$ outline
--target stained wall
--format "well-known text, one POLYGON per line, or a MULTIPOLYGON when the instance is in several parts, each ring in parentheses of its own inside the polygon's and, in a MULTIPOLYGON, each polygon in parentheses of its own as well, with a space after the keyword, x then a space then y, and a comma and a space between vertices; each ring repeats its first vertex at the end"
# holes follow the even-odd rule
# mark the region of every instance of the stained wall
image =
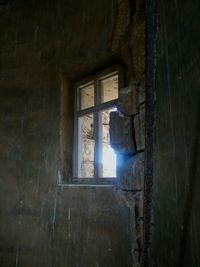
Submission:
MULTIPOLYGON (((50 266, 87 267, 99 266, 104 267, 132 265, 132 232, 130 222, 131 209, 124 200, 124 196, 113 188, 75 188, 58 186, 59 172, 63 162, 70 161, 72 152, 69 147, 66 157, 62 158, 60 150, 62 142, 60 135, 60 126, 66 115, 62 111, 62 81, 64 77, 70 84, 95 70, 109 66, 119 61, 124 63, 127 73, 126 77, 127 83, 133 78, 137 85, 144 84, 144 64, 135 57, 137 61, 129 60, 139 54, 143 59, 144 53, 141 46, 136 45, 139 40, 143 40, 144 26, 141 10, 142 4, 138 0, 137 7, 138 13, 129 6, 129 2, 103 1, 67 1, 26 1, 22 0, 16 1, 11 0, 0 5, 0 78, 0 171, 1 175, 0 184, 0 221, 1 225, 0 234, 0 265, 5 267, 12 266, 50 266), (130 38, 129 25, 135 26, 136 30, 130 38), (130 39, 133 44, 133 55, 128 48, 130 39), (132 20, 134 13, 138 15, 132 20), (123 28, 118 31, 118 25, 123 28), (139 69, 135 70, 138 63, 139 69)), ((72 114, 73 86, 66 92, 68 109, 68 114, 72 114)), ((72 119, 68 123, 65 119, 66 129, 72 127, 72 119)), ((71 131, 66 137, 71 142, 71 131)))
POLYGON ((200 5, 198 1, 175 1, 177 2, 161 0, 158 6, 158 12, 159 24, 157 36, 156 97, 155 154, 154 167, 155 165, 154 196, 154 222, 153 245, 153 266, 164 267, 185 266, 200 267, 199 253, 200 249, 200 234, 199 229, 200 215, 199 204, 200 206, 199 190, 200 186, 199 181, 199 159, 200 161, 199 150, 200 146, 199 139, 200 134, 199 123, 200 92, 199 87, 199 49, 200 43, 199 39, 200 29, 199 18, 200 5))

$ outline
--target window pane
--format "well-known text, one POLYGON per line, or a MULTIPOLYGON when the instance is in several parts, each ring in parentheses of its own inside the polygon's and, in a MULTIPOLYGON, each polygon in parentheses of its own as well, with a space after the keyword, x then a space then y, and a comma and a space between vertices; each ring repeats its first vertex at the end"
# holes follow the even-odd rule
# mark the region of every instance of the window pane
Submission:
POLYGON ((102 96, 102 103, 110 101, 118 98, 118 75, 117 75, 101 80, 102 96))
POLYGON ((116 177, 116 155, 114 151, 110 145, 109 125, 110 117, 110 112, 116 110, 116 108, 111 108, 113 109, 104 110, 106 111, 101 112, 101 125, 100 134, 102 142, 100 155, 101 159, 101 177, 116 177))
POLYGON ((84 109, 94 106, 94 84, 90 84, 90 85, 84 87, 80 89, 80 97, 81 109, 84 109))
POLYGON ((94 139, 93 120, 94 120, 93 114, 89 114, 79 118, 79 133, 78 152, 79 162, 78 166, 79 168, 78 172, 79 174, 78 176, 83 178, 84 177, 88 178, 94 176, 94 148, 95 144, 94 139))

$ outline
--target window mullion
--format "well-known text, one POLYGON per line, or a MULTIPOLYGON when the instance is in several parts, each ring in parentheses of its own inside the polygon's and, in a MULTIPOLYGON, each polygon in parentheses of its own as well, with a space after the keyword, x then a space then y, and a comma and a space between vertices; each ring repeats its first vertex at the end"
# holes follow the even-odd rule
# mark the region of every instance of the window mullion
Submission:
MULTIPOLYGON (((102 136, 102 107, 98 114, 98 176, 101 177, 102 177, 103 173, 103 169, 102 154, 102 136)), ((101 105, 103 97, 103 93, 101 85, 101 81, 99 79, 97 84, 98 92, 98 105, 101 105)))
MULTIPOLYGON (((96 111, 94 113, 94 137, 95 143, 94 160, 94 177, 97 178, 99 177, 99 113, 100 112, 96 111)), ((95 106, 97 106, 99 102, 98 82, 98 81, 96 78, 94 87, 95 93, 95 106)))
POLYGON ((99 122, 98 117, 98 112, 95 112, 94 115, 94 137, 95 143, 94 158, 94 177, 97 178, 98 176, 98 120, 99 122))
POLYGON ((117 96, 116 91, 118 86, 119 91, 123 82, 123 73, 117 69, 112 69, 112 72, 108 71, 100 73, 76 84, 76 100, 74 114, 75 121, 74 126, 74 163, 73 167, 74 179, 80 179, 72 181, 78 183, 82 181, 86 183, 92 183, 101 184, 105 177, 107 179, 112 175, 114 180, 114 167, 110 170, 109 168, 112 162, 108 165, 109 161, 113 158, 113 163, 115 159, 110 148, 108 133, 109 114, 112 108, 116 107, 117 101, 117 96), (116 75, 118 75, 118 81, 117 79, 116 75))
POLYGON ((78 135, 78 121, 77 110, 79 106, 77 105, 79 104, 78 100, 79 96, 79 92, 78 88, 76 88, 75 93, 74 110, 74 135, 73 148, 74 146, 73 159, 74 162, 73 167, 73 175, 74 177, 78 177, 79 173, 78 169, 79 169, 78 151, 79 148, 78 143, 79 142, 78 135))
POLYGON ((102 177, 103 171, 102 155, 102 133, 103 135, 102 130, 102 114, 101 110, 98 114, 98 120, 99 118, 98 125, 98 173, 99 177, 102 177))

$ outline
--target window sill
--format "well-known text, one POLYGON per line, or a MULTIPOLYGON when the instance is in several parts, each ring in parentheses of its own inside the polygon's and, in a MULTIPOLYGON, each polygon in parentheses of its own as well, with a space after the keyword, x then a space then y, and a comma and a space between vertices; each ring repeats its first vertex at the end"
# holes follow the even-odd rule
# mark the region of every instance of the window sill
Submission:
POLYGON ((116 183, 116 178, 112 178, 108 177, 110 178, 73 178, 71 183, 67 183, 63 182, 64 183, 59 183, 58 186, 71 187, 115 187, 116 183))

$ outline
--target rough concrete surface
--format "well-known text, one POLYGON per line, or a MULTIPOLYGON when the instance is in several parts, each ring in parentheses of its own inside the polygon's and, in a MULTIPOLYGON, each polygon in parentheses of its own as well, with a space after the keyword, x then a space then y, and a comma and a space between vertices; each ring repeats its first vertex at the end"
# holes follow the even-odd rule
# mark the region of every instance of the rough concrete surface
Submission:
MULTIPOLYGON (((15 1, 11 0, 0 6, 0 153, 0 225, 0 266, 35 267, 55 266, 80 267, 127 267, 132 266, 132 247, 130 219, 130 207, 119 197, 120 193, 111 188, 58 187, 59 170, 64 169, 67 176, 71 176, 73 108, 73 88, 72 84, 86 75, 119 62, 124 62, 126 72, 126 80, 135 79, 142 80, 144 71, 144 54, 140 53, 141 57, 139 70, 133 73, 131 65, 137 66, 131 55, 132 63, 126 60, 130 55, 130 51, 113 49, 113 44, 116 34, 115 26, 120 16, 123 20, 128 14, 118 14, 119 3, 115 1, 84 1, 80 0, 70 1, 59 0, 29 1, 21 0, 15 1), (62 81, 65 77, 67 81, 67 92, 62 92, 62 81), (67 104, 67 109, 62 108, 67 104)), ((136 33, 123 39, 132 40, 135 52, 144 48, 144 42, 138 47, 134 42, 135 35, 138 44, 140 36, 143 41, 144 25, 139 0, 137 4, 139 14, 128 24, 137 29, 136 33)))
POLYGON ((159 23, 157 46, 156 109, 155 155, 154 207, 153 256, 153 266, 160 267, 184 266, 199 267, 200 263, 199 250, 200 252, 200 196, 199 192, 200 184, 200 171, 199 167, 200 157, 199 153, 200 145, 199 113, 200 103, 199 76, 199 68, 200 26, 199 19, 200 5, 199 1, 177 1, 174 6, 174 2, 161 0, 158 7, 159 23))
POLYGON ((131 117, 124 116, 123 114, 118 111, 112 111, 110 114, 110 142, 113 149, 114 149, 119 153, 126 155, 126 154, 131 155, 135 154, 136 152, 135 144, 134 143, 134 139, 133 122, 131 117))
POLYGON ((120 172, 120 188, 123 190, 129 190, 136 191, 143 190, 144 170, 144 153, 137 153, 137 154, 131 157, 126 161, 124 163, 122 167, 119 172, 120 172))

